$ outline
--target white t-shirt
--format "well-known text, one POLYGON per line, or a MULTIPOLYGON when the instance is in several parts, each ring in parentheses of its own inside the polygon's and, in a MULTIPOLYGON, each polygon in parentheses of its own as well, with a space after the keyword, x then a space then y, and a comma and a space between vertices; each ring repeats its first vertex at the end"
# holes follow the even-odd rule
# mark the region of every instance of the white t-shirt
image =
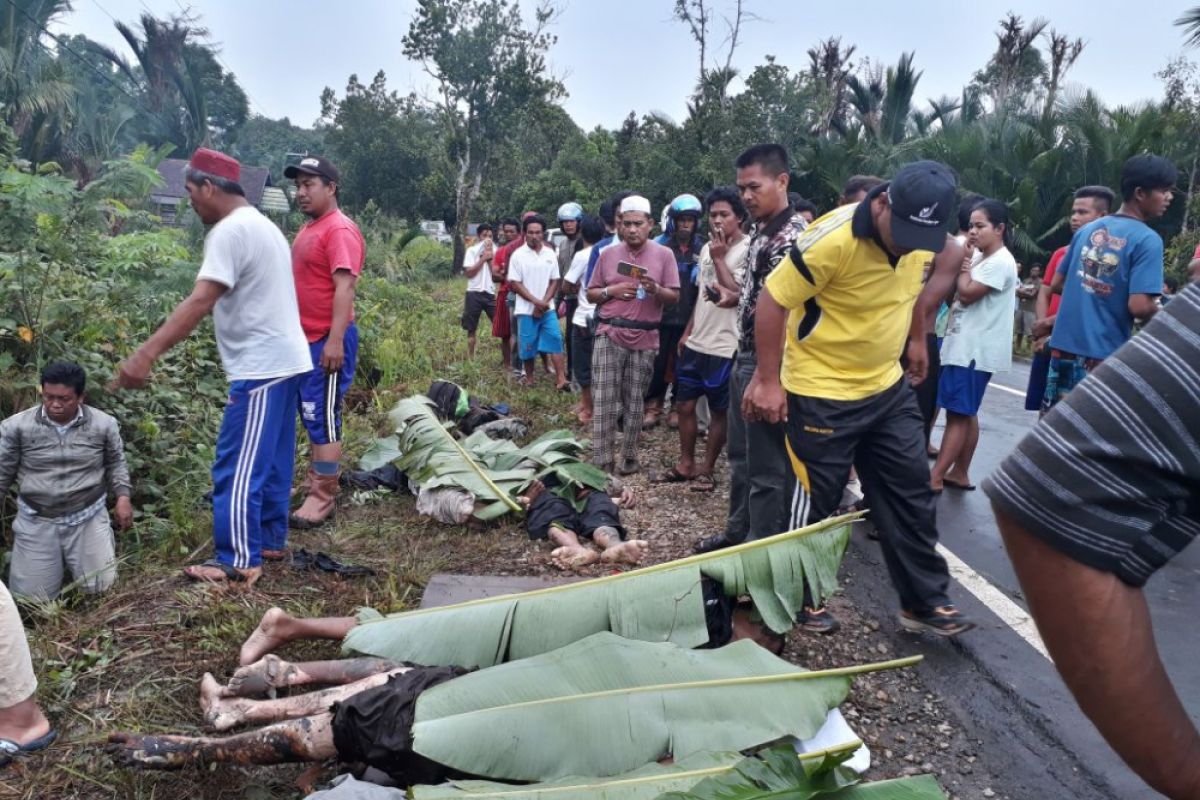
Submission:
MULTIPOLYGON (((520 282, 531 295, 537 298, 543 298, 552 280, 558 280, 559 276, 557 257, 555 252, 551 247, 543 246, 536 253, 525 244, 510 255, 508 266, 508 282, 520 282)), ((517 294, 514 315, 532 315, 534 311, 534 304, 517 294)))
POLYGON ((205 240, 204 259, 196 280, 210 280, 225 286, 227 290, 217 301, 213 313, 218 349, 229 381, 278 378, 311 371, 312 363, 306 337, 301 327, 289 246, 278 227, 253 207, 244 206, 230 213, 211 229, 205 240))
POLYGON ((584 280, 587 266, 593 246, 587 246, 573 256, 570 266, 564 278, 566 282, 578 285, 578 304, 572 319, 572 324, 586 328, 595 310, 595 304, 590 302, 587 297, 587 287, 584 280))
MULTIPOLYGON (((491 272, 491 261, 483 265, 478 273, 468 279, 467 292, 482 292, 490 294, 495 294, 495 287, 491 272)), ((480 254, 487 243, 486 241, 480 241, 467 250, 464 259, 464 268, 470 269, 478 260, 480 254)), ((493 255, 496 248, 493 243, 493 255)))
POLYGON ((977 250, 972 261, 971 276, 974 281, 987 285, 991 290, 975 303, 964 305, 956 299, 952 306, 941 351, 942 365, 969 366, 973 360, 977 370, 993 373, 1007 371, 1011 367, 1014 326, 1013 304, 1018 283, 1017 265, 1014 258, 1007 248, 1002 247, 986 259, 977 250))
MULTIPOLYGON (((720 308, 705 295, 705 287, 718 283, 715 263, 710 255, 710 244, 705 244, 700 255, 699 294, 693 315, 692 330, 685 346, 700 353, 727 358, 735 356, 738 343, 737 329, 738 307, 720 308)), ((745 270, 750 237, 744 235, 738 242, 729 247, 726 256, 726 264, 733 274, 735 285, 741 286, 745 270)))

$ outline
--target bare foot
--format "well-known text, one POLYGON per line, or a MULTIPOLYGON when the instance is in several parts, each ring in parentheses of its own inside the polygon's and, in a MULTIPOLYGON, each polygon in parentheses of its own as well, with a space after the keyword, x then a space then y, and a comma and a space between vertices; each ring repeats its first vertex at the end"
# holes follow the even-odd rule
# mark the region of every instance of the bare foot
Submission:
POLYGON ((229 578, 225 571, 217 567, 198 565, 192 565, 184 568, 183 573, 190 579, 201 582, 230 585, 241 585, 248 588, 253 586, 262 575, 262 567, 235 570, 242 576, 243 580, 237 581, 229 578))
POLYGON ((273 697, 276 689, 291 686, 291 679, 298 671, 295 665, 269 653, 258 661, 250 665, 240 667, 235 671, 223 693, 223 697, 249 697, 267 695, 273 697))
POLYGON ((582 411, 577 414, 577 418, 580 424, 586 425, 592 423, 594 416, 592 412, 582 411))
POLYGON ((527 508, 531 506, 534 501, 545 491, 545 485, 539 480, 534 480, 526 489, 523 495, 518 498, 519 502, 527 508))
POLYGON ((289 615, 280 608, 272 606, 264 615, 258 626, 241 647, 239 655, 239 666, 245 666, 254 663, 278 646, 284 644, 287 640, 278 634, 278 629, 281 624, 291 619, 289 615))
POLYGON ((200 706, 203 713, 203 726, 216 731, 224 731, 234 727, 244 721, 244 704, 235 699, 226 699, 226 689, 218 683, 211 673, 205 673, 200 684, 200 706))
POLYGON ((551 554, 556 565, 563 570, 577 569, 594 563, 600 559, 600 554, 590 548, 583 545, 567 545, 555 549, 551 554))
POLYGON ((123 765, 157 769, 178 769, 195 760, 198 750, 198 740, 188 737, 160 735, 146 735, 124 732, 115 732, 109 735, 106 750, 114 760, 123 765))
POLYGON ((600 558, 607 563, 639 564, 648 546, 647 542, 640 540, 628 540, 606 548, 600 558))

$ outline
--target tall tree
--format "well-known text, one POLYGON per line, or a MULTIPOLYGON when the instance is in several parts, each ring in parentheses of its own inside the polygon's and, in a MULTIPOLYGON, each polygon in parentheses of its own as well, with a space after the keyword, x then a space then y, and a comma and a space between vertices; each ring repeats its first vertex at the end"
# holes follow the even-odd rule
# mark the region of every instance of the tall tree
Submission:
POLYGON ((1194 6, 1189 9, 1176 20, 1175 24, 1183 28, 1186 37, 1185 44, 1192 47, 1200 47, 1200 6, 1194 6))
POLYGON ((68 0, 6 0, 0 10, 0 103, 5 121, 25 145, 36 135, 39 122, 67 110, 73 95, 71 84, 64 79, 60 66, 49 50, 47 26, 72 9, 68 0))
POLYGON ((455 267, 462 261, 465 227, 499 148, 514 134, 517 119, 532 102, 551 102, 564 94, 562 83, 549 74, 545 55, 556 39, 546 31, 555 13, 548 4, 535 8, 533 27, 526 27, 518 3, 507 0, 420 0, 403 44, 404 55, 420 62, 437 86, 436 109, 445 131, 454 168, 454 237, 455 267))

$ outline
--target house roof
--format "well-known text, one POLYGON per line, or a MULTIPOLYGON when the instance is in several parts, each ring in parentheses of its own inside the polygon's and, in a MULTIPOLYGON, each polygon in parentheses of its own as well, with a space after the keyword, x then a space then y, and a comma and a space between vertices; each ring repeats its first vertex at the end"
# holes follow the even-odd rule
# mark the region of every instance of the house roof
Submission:
MULTIPOLYGON (((189 161, 181 159, 165 159, 159 163, 157 170, 164 180, 165 185, 154 190, 151 195, 157 201, 167 198, 185 198, 187 194, 184 184, 185 174, 189 161)), ((250 204, 257 207, 262 203, 264 190, 270 182, 269 172, 267 168, 242 165, 240 183, 250 204)))

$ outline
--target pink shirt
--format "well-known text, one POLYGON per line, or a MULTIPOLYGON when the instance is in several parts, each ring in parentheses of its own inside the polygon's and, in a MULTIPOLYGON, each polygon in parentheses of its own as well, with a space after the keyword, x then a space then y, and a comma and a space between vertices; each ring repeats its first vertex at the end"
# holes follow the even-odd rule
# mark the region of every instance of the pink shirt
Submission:
POLYGON ((297 234, 292 247, 293 273, 302 326, 309 342, 316 342, 329 333, 332 322, 335 288, 332 274, 339 270, 347 270, 357 277, 361 272, 365 257, 365 242, 356 224, 339 210, 335 210, 305 224, 297 234))
MULTIPOLYGON (((649 277, 665 288, 678 289, 680 285, 675 258, 671 249, 649 240, 635 256, 623 241, 609 246, 601 252, 588 288, 601 288, 615 284, 632 282, 632 278, 618 273, 618 264, 622 261, 646 268, 649 277)), ((611 299, 597 306, 598 319, 615 318, 656 324, 662 321, 663 304, 656 298, 648 294, 643 299, 621 300, 611 299)), ((614 327, 600 322, 596 334, 606 336, 614 343, 632 350, 657 350, 659 346, 659 333, 657 329, 647 330, 614 327)))

